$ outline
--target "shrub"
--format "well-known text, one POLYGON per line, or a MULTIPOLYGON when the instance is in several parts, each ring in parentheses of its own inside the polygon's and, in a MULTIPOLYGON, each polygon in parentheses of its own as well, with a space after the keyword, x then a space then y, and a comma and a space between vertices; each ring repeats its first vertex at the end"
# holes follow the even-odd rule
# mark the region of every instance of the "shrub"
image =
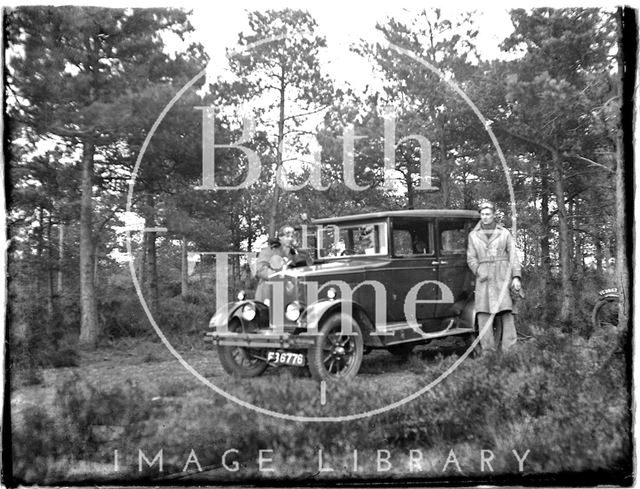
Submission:
POLYGON ((164 397, 178 397, 193 389, 193 385, 191 385, 183 381, 179 381, 165 381, 161 383, 158 389, 158 395, 164 397))
POLYGON ((74 376, 56 389, 54 410, 51 414, 40 407, 26 408, 12 433, 12 445, 14 464, 14 477, 24 483, 51 483, 66 480, 67 473, 74 464, 81 460, 100 461, 111 461, 114 449, 122 448, 122 440, 113 441, 109 433, 126 434, 125 442, 130 442, 134 447, 152 434, 148 426, 149 420, 164 417, 163 408, 152 401, 151 396, 137 385, 129 381, 117 386, 102 390, 74 376))
MULTIPOLYGON (((33 455, 21 447, 21 474, 28 474, 28 466, 39 460, 50 468, 65 457, 111 461, 113 447, 135 455, 139 447, 147 453, 156 453, 159 447, 172 447, 165 452, 165 474, 182 471, 188 453, 194 449, 202 466, 219 464, 221 454, 228 448, 235 448, 254 462, 258 450, 266 447, 295 461, 317 461, 317 450, 322 447, 328 459, 340 460, 354 448, 364 452, 383 448, 397 452, 414 446, 433 452, 455 449, 462 466, 471 467, 465 475, 473 475, 480 449, 493 449, 497 459, 512 460, 511 450, 530 451, 526 466, 528 473, 547 474, 585 470, 628 471, 631 457, 629 394, 624 355, 618 351, 619 333, 615 331, 586 338, 567 334, 557 328, 533 329, 534 339, 519 343, 515 349, 502 353, 487 353, 475 359, 468 359, 432 390, 406 404, 374 417, 339 423, 300 423, 271 418, 228 402, 220 396, 208 397, 186 396, 187 384, 172 380, 159 385, 157 393, 166 398, 153 403, 154 392, 146 392, 132 383, 102 391, 75 378, 57 390, 58 415, 55 420, 42 416, 38 424, 23 424, 16 440, 26 443, 31 437, 36 441, 33 455), (97 427, 127 426, 115 445, 97 427)), ((384 384, 374 375, 357 377, 354 381, 332 384, 327 392, 327 405, 321 405, 319 384, 309 379, 277 374, 257 379, 220 378, 222 388, 249 403, 283 413, 295 415, 343 415, 359 413, 385 406, 429 384, 458 359, 454 354, 437 361, 411 361, 417 375, 398 375, 398 381, 384 384)), ((497 473, 516 472, 518 466, 504 462, 496 468, 497 473)), ((241 477, 261 476, 254 463, 241 472, 241 477)), ((135 477, 137 466, 121 476, 135 477)), ((142 475, 157 476, 157 468, 142 475)), ((51 482, 54 472, 50 469, 47 481, 51 482)))
POLYGON ((23 330, 19 335, 15 329, 16 324, 12 325, 9 337, 10 346, 9 350, 11 379, 13 386, 34 385, 42 382, 42 369, 47 368, 74 367, 78 365, 78 356, 75 341, 70 338, 70 334, 64 332, 65 323, 61 314, 54 314, 52 317, 43 305, 34 305, 21 308, 20 319, 24 325, 23 330))
POLYGON ((211 317, 215 312, 215 300, 210 300, 207 302, 185 302, 179 297, 164 299, 159 306, 157 322, 165 333, 186 333, 203 331, 211 317))
POLYGON ((57 351, 52 353, 48 358, 48 363, 52 368, 75 367, 79 366, 79 358, 78 353, 76 348, 69 346, 64 347, 57 351))
POLYGON ((39 350, 36 339, 32 336, 22 339, 13 339, 9 350, 10 366, 10 380, 13 385, 17 387, 21 386, 36 385, 42 383, 42 360, 38 354, 39 350))
POLYGON ((142 364, 143 363, 153 363, 160 362, 165 360, 165 358, 161 356, 156 352, 152 350, 148 350, 143 355, 141 359, 142 364))
POLYGON ((52 475, 51 470, 54 461, 60 457, 64 456, 64 448, 60 442, 60 438, 55 427, 55 421, 42 407, 29 406, 21 414, 22 421, 19 429, 12 431, 12 447, 13 473, 17 480, 23 483, 43 482, 52 475))
POLYGON ((98 307, 100 320, 102 328, 102 334, 108 338, 112 339, 130 336, 144 336, 150 334, 150 330, 148 325, 148 321, 140 304, 139 299, 133 287, 128 287, 112 285, 104 285, 99 297, 98 307))
MULTIPOLYGON (((630 461, 630 431, 629 398, 624 377, 624 355, 614 353, 619 339, 614 335, 586 339, 551 328, 527 342, 519 344, 513 352, 487 354, 465 362, 437 387, 414 401, 372 419, 342 423, 301 425, 266 421, 271 447, 282 447, 298 457, 311 457, 318 446, 338 458, 350 449, 404 448, 414 445, 436 450, 440 447, 470 447, 470 457, 487 448, 496 450, 531 449, 528 463, 531 470, 540 473, 584 470, 616 470, 630 461)), ((310 415, 355 413, 375 409, 399 399, 398 391, 377 384, 374 379, 331 385, 329 406, 319 406, 317 383, 279 376, 268 382, 239 381, 234 393, 247 401, 279 412, 310 415)), ((423 363, 421 374, 410 387, 414 391, 431 381, 457 359, 454 355, 435 363, 423 363)), ((236 408, 228 410, 215 410, 215 418, 220 426, 243 426, 244 409, 236 408)), ((517 466, 502 467, 503 472, 517 470, 517 466)))

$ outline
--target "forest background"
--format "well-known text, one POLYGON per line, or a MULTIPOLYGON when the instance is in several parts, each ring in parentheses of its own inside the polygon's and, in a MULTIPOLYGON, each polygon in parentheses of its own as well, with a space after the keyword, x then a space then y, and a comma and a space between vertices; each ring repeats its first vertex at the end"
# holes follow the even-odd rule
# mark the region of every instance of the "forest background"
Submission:
MULTIPOLYGON (((193 42, 190 14, 176 9, 114 9, 79 7, 23 7, 5 10, 5 120, 8 251, 7 323, 13 386, 41 382, 43 369, 77 365, 80 355, 123 338, 150 338, 152 334, 132 283, 128 262, 132 262, 155 320, 178 343, 196 344, 215 307, 215 252, 256 252, 281 223, 309 224, 309 219, 382 210, 434 208, 472 209, 483 199, 495 201, 507 226, 513 217, 506 176, 483 123, 441 77, 390 47, 397 46, 428 62, 459 86, 476 105, 499 140, 511 176, 517 214, 517 242, 522 254, 527 301, 520 322, 526 332, 551 330, 589 338, 594 334, 589 315, 601 287, 617 286, 622 296, 619 324, 626 326, 630 308, 628 262, 630 180, 624 176, 631 153, 625 151, 623 88, 624 53, 622 49, 625 12, 602 9, 511 9, 512 31, 501 44, 506 57, 486 60, 474 41, 478 34, 473 12, 446 17, 438 10, 417 12, 411 21, 383 18, 376 27, 383 41, 363 40, 352 49, 368 63, 377 80, 363 90, 336 84, 323 69, 322 54, 326 44, 309 12, 288 9, 247 13, 249 30, 240 34, 237 46, 229 46, 227 76, 205 75, 173 106, 149 142, 135 179, 129 213, 127 195, 138 155, 155 120, 177 92, 207 66, 208 57, 203 46, 193 42), (230 190, 203 189, 203 115, 202 106, 216 106, 215 143, 240 142, 246 117, 254 118, 254 133, 242 144, 261 156, 261 172, 252 186, 230 190), (420 148, 415 138, 397 145, 392 185, 385 185, 384 128, 389 109, 396 115, 396 135, 423 134, 431 143, 434 193, 419 190, 420 148), (353 181, 343 172, 345 128, 353 123, 356 137, 353 181), (285 34, 285 38, 247 49, 252 42, 285 34), (132 255, 126 254, 125 231, 131 232, 132 255), (322 176, 316 188, 304 182, 312 175, 322 176)), ((216 151, 216 184, 236 187, 250 175, 246 161, 236 149, 216 151)), ((248 259, 232 258, 228 296, 255 286, 248 259)))

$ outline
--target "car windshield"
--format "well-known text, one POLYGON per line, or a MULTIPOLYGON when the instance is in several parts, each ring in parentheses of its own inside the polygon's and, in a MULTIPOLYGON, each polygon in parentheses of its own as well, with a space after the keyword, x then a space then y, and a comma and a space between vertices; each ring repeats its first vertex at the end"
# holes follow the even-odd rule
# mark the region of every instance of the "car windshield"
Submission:
POLYGON ((318 230, 318 254, 319 258, 335 258, 347 256, 361 256, 384 255, 388 254, 387 243, 387 222, 377 223, 333 225, 325 225, 318 230))

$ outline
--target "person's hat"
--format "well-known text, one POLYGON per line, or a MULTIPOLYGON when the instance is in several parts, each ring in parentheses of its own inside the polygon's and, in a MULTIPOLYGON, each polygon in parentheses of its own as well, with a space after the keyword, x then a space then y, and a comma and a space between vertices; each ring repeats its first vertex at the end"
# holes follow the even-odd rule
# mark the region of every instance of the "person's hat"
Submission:
POLYGON ((481 202, 478 207, 479 211, 481 211, 485 209, 490 209, 495 212, 495 207, 493 203, 489 201, 483 201, 485 202, 481 202))
POLYGON ((288 224, 284 224, 278 229, 277 236, 283 236, 289 232, 289 231, 294 232, 296 232, 295 231, 294 227, 288 224))

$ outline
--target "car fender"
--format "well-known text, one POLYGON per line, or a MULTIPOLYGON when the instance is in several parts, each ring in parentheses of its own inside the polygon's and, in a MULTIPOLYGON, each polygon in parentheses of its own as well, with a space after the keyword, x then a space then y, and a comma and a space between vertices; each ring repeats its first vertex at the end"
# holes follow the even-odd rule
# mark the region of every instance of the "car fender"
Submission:
POLYGON ((269 307, 260 301, 246 300, 228 303, 219 308, 209 322, 209 328, 219 330, 225 330, 230 320, 236 317, 240 320, 244 330, 248 325, 258 325, 269 324, 269 307), (241 313, 242 307, 247 304, 254 304, 257 312, 255 319, 249 322, 242 318, 241 313))
POLYGON ((305 310, 300 320, 305 325, 307 329, 314 328, 319 330, 323 321, 334 312, 340 310, 344 304, 351 308, 352 316, 357 321, 363 332, 365 345, 382 347, 383 345, 379 337, 374 335, 375 331, 375 326, 362 306, 358 302, 336 299, 322 299, 308 306, 305 310))

